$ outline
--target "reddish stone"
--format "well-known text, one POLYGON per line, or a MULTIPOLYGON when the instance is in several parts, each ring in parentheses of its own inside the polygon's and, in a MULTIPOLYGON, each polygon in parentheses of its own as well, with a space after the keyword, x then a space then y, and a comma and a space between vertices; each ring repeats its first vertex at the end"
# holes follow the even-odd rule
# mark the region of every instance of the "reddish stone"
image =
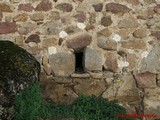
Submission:
POLYGON ((0 12, 0 22, 2 20, 3 16, 2 12, 0 12))
POLYGON ((138 87, 141 88, 152 88, 156 87, 156 74, 152 73, 151 73, 147 71, 148 72, 139 73, 135 75, 135 76, 137 83, 138 87))
POLYGON ((83 49, 88 46, 91 42, 92 41, 92 37, 90 35, 86 34, 85 35, 81 35, 75 36, 68 40, 66 42, 67 47, 70 48, 74 49, 75 51, 79 51, 83 49))
POLYGON ((29 36, 25 41, 25 43, 33 42, 38 43, 40 42, 40 38, 37 34, 33 34, 29 36))
POLYGON ((95 11, 97 12, 101 12, 103 7, 103 4, 101 3, 97 3, 99 4, 92 5, 95 11))
POLYGON ((108 52, 105 54, 106 60, 105 61, 104 68, 107 70, 109 70, 113 72, 117 72, 118 70, 118 64, 117 59, 118 61, 118 56, 117 52, 108 52))
POLYGON ((112 20, 110 16, 103 16, 101 19, 101 25, 105 26, 106 27, 110 26, 112 24, 112 20))
POLYGON ((22 11, 21 10, 23 11, 30 12, 34 9, 31 3, 26 3, 28 4, 21 4, 18 6, 18 10, 22 11))
POLYGON ((110 3, 106 4, 106 8, 105 6, 106 11, 109 11, 116 14, 119 13, 126 13, 130 11, 130 9, 126 6, 121 4, 115 3, 110 3))
POLYGON ((88 31, 94 29, 96 27, 93 25, 87 25, 85 29, 87 30, 85 31, 88 31))
POLYGON ((144 11, 143 10, 141 14, 137 16, 137 18, 146 20, 147 19, 153 18, 154 14, 155 14, 154 10, 150 9, 148 9, 144 11))
POLYGON ((155 12, 159 14, 160 14, 160 4, 158 4, 158 5, 154 7, 155 12))
POLYGON ((73 6, 69 3, 61 3, 62 4, 58 4, 56 7, 55 5, 55 8, 60 10, 64 12, 71 12, 73 8, 73 6))
POLYGON ((157 32, 152 32, 151 35, 155 36, 159 41, 160 39, 160 31, 155 31, 157 32))
POLYGON ((4 3, 0 3, 0 11, 3 12, 12 12, 12 11, 9 5, 7 5, 4 3))
POLYGON ((129 4, 136 5, 138 5, 140 3, 139 0, 126 0, 129 4))
POLYGON ((17 31, 17 26, 15 22, 0 22, 0 34, 4 34, 13 33, 17 31))
POLYGON ((79 22, 83 23, 86 19, 85 13, 83 12, 81 12, 76 15, 74 16, 77 18, 78 22, 79 22))
POLYGON ((52 9, 52 3, 48 0, 42 0, 40 4, 37 5, 36 10, 37 11, 48 11, 52 9))
POLYGON ((61 45, 63 41, 63 39, 61 38, 59 38, 58 45, 61 45))

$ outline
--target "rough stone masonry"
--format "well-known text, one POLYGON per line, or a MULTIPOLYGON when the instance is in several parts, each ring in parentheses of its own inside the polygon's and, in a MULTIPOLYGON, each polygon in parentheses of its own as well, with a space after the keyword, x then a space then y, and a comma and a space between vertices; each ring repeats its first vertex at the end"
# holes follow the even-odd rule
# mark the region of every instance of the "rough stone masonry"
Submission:
POLYGON ((43 92, 46 99, 49 99, 59 103, 65 102, 70 103, 79 96, 79 94, 102 96, 103 98, 114 99, 118 99, 121 104, 131 113, 157 114, 158 118, 160 118, 160 41, 160 0, 0 0, 0 40, 10 40, 22 47, 35 56, 40 63, 42 68, 41 75, 41 80, 43 92))

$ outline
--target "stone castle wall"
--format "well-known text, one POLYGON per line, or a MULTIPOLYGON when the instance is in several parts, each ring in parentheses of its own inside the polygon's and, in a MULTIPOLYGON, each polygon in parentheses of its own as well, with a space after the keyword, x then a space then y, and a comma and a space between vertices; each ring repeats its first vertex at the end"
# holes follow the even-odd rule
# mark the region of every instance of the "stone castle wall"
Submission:
POLYGON ((58 102, 70 102, 77 98, 79 94, 102 96, 103 98, 114 99, 118 99, 121 104, 126 107, 130 113, 152 113, 160 116, 160 69, 160 48, 159 44, 160 36, 160 0, 0 0, 0 40, 9 40, 14 42, 25 49, 36 57, 41 64, 42 68, 41 80, 43 89, 44 96, 48 99, 58 102))

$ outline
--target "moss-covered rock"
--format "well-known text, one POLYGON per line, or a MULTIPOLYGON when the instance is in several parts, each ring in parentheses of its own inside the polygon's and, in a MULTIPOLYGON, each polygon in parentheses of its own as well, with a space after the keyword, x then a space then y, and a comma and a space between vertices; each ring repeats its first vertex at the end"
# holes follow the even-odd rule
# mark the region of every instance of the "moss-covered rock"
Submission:
POLYGON ((0 112, 0 118, 5 119, 7 116, 7 112, 10 107, 12 107, 15 96, 17 93, 25 88, 30 84, 34 82, 39 80, 40 69, 40 65, 32 55, 27 52, 27 51, 13 43, 9 41, 0 41, 0 107, 3 108, 3 112, 0 112))

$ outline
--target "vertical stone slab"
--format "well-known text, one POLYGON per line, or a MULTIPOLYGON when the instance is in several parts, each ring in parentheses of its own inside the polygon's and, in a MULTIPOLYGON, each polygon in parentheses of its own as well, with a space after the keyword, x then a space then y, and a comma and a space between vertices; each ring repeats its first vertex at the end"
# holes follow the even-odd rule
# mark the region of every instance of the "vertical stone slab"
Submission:
POLYGON ((70 54, 66 52, 58 52, 58 53, 50 55, 49 58, 49 64, 51 65, 52 71, 55 76, 66 76, 64 77, 70 76, 73 72, 74 74, 75 68, 75 56, 72 54, 70 54))
POLYGON ((100 52, 97 51, 97 50, 89 48, 86 48, 84 55, 85 59, 84 57, 84 65, 86 70, 95 71, 101 71, 102 69, 102 63, 103 65, 102 61, 102 57, 100 53, 100 52))

